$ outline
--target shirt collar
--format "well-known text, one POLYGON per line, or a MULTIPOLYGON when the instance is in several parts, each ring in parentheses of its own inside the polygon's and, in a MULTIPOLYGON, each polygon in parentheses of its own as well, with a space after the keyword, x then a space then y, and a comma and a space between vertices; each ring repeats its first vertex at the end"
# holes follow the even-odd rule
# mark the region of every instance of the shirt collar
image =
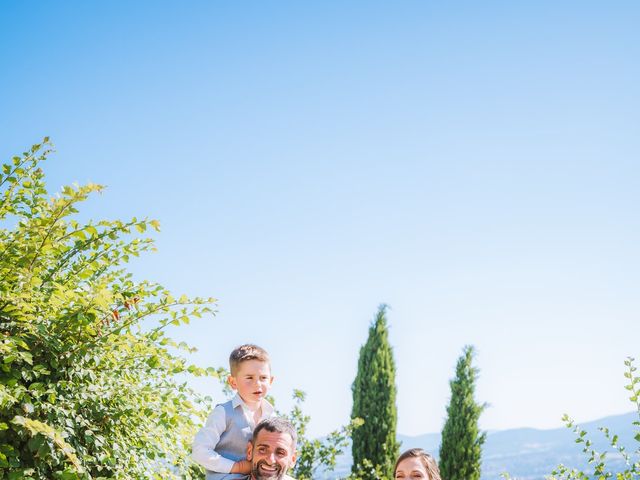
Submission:
MULTIPOLYGON (((264 418, 268 417, 272 415, 274 411, 274 407, 266 399, 262 399, 262 405, 261 403, 262 411, 262 417, 264 418)), ((232 399, 232 406, 234 409, 241 405, 242 407, 246 409, 248 408, 246 404, 237 392, 232 399)))

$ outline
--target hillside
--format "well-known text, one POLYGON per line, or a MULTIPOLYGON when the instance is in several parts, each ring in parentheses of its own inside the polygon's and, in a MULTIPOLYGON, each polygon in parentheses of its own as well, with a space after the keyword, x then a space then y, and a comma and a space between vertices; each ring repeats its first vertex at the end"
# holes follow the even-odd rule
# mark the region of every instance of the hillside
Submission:
MULTIPOLYGON (((483 480, 500 480, 500 473, 507 472, 519 480, 542 480, 560 463, 573 467, 582 467, 586 465, 585 457, 581 450, 581 446, 575 443, 575 436, 570 430, 565 428, 542 430, 530 428, 521 428, 489 432, 483 454, 483 480)), ((620 444, 626 446, 628 451, 633 451, 640 446, 634 439, 634 429, 632 422, 638 419, 638 412, 632 412, 627 414, 612 416, 581 424, 582 429, 587 430, 596 450, 611 452, 607 455, 609 466, 623 466, 622 458, 614 453, 603 435, 597 428, 605 426, 620 437, 620 444)), ((402 442, 402 450, 414 447, 420 447, 432 453, 437 454, 440 437, 439 433, 430 433, 413 437, 401 435, 397 438, 402 442)), ((318 477, 325 479, 341 478, 349 474, 351 461, 349 454, 340 457, 337 470, 318 477)))

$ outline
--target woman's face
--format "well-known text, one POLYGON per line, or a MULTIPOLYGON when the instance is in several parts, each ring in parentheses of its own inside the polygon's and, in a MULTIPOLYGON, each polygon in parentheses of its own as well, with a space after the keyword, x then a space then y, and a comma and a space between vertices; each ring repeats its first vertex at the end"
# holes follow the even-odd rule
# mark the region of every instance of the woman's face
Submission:
POLYGON ((395 479, 406 479, 410 480, 417 479, 429 479, 429 477, 425 467, 422 461, 419 457, 410 457, 401 461, 398 466, 395 473, 395 479))

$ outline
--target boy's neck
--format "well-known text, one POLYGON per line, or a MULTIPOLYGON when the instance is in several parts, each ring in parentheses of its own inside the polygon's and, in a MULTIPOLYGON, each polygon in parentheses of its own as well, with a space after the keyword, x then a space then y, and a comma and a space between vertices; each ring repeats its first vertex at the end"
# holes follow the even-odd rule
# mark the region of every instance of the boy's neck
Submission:
POLYGON ((258 400, 257 402, 247 402, 241 395, 240 397, 249 410, 253 412, 259 411, 262 405, 262 400, 258 400))

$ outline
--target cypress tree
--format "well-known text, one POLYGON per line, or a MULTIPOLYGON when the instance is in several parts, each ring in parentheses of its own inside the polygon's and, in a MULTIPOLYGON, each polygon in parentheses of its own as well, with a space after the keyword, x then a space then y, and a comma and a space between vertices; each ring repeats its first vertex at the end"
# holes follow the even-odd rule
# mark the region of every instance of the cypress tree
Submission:
POLYGON ((487 404, 477 404, 474 398, 475 384, 478 377, 479 370, 472 366, 474 351, 473 346, 466 346, 457 362, 455 378, 450 381, 451 397, 447 410, 447 418, 442 433, 439 466, 443 480, 480 480, 482 447, 486 438, 486 433, 479 431, 478 420, 487 404))
POLYGON ((374 467, 378 467, 384 478, 392 478, 394 462, 399 453, 399 445, 396 439, 397 412, 396 405, 395 366, 392 349, 388 340, 388 332, 386 316, 387 306, 383 304, 379 309, 370 327, 367 342, 361 347, 358 365, 358 371, 352 387, 353 399, 352 418, 362 418, 365 424, 354 430, 352 437, 353 473, 368 462, 374 467))

